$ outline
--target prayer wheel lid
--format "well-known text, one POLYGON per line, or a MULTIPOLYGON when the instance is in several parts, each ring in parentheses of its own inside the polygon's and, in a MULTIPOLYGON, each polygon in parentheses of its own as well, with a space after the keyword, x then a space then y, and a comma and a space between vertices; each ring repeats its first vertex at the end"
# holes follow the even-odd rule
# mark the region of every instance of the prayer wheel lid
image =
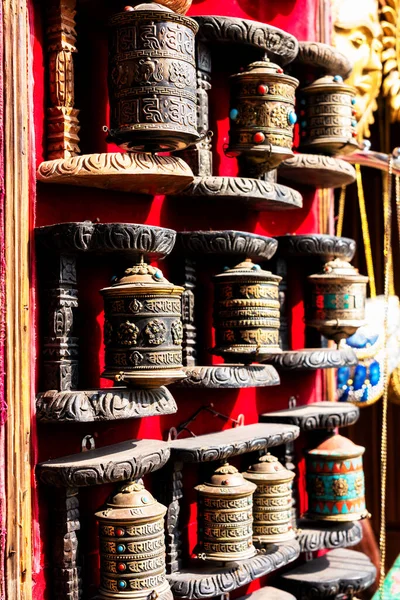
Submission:
POLYGON ((308 94, 312 93, 331 92, 345 92, 354 95, 357 93, 355 88, 345 83, 344 82, 342 77, 337 75, 327 75, 316 80, 308 86, 302 89, 300 92, 308 94))
POLYGON ((338 434, 333 436, 332 436, 323 442, 315 449, 308 451, 308 454, 313 457, 317 456, 322 459, 341 458, 354 458, 360 456, 365 452, 365 448, 357 445, 347 438, 338 434))
POLYGON ((229 77, 233 80, 248 76, 253 76, 257 77, 261 76, 264 77, 266 76, 279 77, 279 80, 294 83, 298 86, 299 82, 296 78, 284 74, 283 68, 276 64, 271 62, 266 56, 264 59, 257 61, 253 62, 247 66, 245 70, 239 73, 235 74, 229 77))
POLYGON ((154 290, 154 292, 176 292, 180 293, 184 291, 183 287, 172 284, 164 277, 161 270, 142 261, 127 269, 121 278, 116 278, 111 286, 103 289, 99 292, 106 295, 134 289, 137 291, 149 292, 154 290))
POLYGON ((160 4, 156 2, 144 2, 133 6, 127 5, 123 12, 132 13, 130 12, 151 11, 158 11, 162 12, 173 13, 172 9, 166 6, 160 4))
POLYGON ((247 471, 243 473, 243 477, 249 480, 259 482, 264 482, 291 481, 295 476, 295 474, 287 469, 279 462, 277 458, 269 453, 260 457, 258 461, 250 466, 247 471))
POLYGON ((199 27, 196 21, 188 17, 183 16, 190 6, 192 0, 162 0, 162 3, 154 2, 146 2, 138 4, 134 6, 129 5, 125 6, 124 10, 117 13, 111 17, 110 22, 111 25, 117 25, 120 23, 122 14, 127 17, 122 20, 130 22, 130 16, 134 20, 142 15, 142 13, 152 13, 157 19, 163 17, 169 20, 177 20, 181 23, 183 18, 184 24, 197 33, 199 27), (170 4, 172 8, 168 7, 164 4, 170 4), (155 13, 159 13, 160 16, 154 15, 155 13))
POLYGON ((214 276, 214 280, 217 281, 226 279, 230 279, 234 280, 236 277, 250 275, 252 279, 256 279, 262 281, 274 281, 279 283, 282 278, 268 271, 261 269, 260 265, 253 263, 251 259, 245 259, 244 261, 238 264, 234 267, 226 270, 224 272, 214 276))
POLYGON ((337 258, 326 263, 323 267, 322 271, 316 274, 311 275, 308 279, 317 282, 322 280, 331 281, 337 279, 341 280, 346 280, 346 282, 363 283, 368 283, 368 277, 360 274, 358 270, 348 262, 337 258))
POLYGON ((160 516, 165 514, 166 508, 156 500, 149 491, 145 488, 142 480, 128 482, 122 485, 115 494, 110 497, 107 501, 105 509, 96 513, 97 517, 102 519, 119 520, 134 520, 135 516, 139 520, 160 516), (134 513, 137 512, 137 517, 134 513))
POLYGON ((211 477, 210 483, 206 483, 195 487, 196 490, 206 495, 227 495, 227 488, 231 494, 245 494, 254 492, 257 487, 253 483, 246 481, 241 473, 233 466, 225 463, 214 471, 213 475, 211 477))

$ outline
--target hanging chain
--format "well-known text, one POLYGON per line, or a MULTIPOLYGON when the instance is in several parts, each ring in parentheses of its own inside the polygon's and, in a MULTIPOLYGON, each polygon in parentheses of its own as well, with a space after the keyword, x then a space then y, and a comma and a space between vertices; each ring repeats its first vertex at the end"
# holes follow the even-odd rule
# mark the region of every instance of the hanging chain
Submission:
POLYGON ((345 209, 346 191, 346 186, 342 186, 339 200, 338 215, 336 234, 339 237, 343 236, 342 235, 343 230, 344 214, 345 209))
MULTIPOLYGON (((384 326, 384 337, 385 347, 383 371, 383 387, 382 427, 381 446, 381 498, 380 531, 379 543, 380 551, 380 568, 379 591, 381 600, 383 600, 383 591, 385 576, 386 550, 386 498, 387 476, 387 423, 388 401, 388 389, 389 383, 388 360, 389 358, 387 349, 388 333, 390 272, 391 236, 391 208, 392 186, 393 156, 391 156, 389 162, 387 185, 387 196, 388 200, 385 212, 384 231, 384 289, 385 303, 384 326)), ((396 208, 398 203, 398 198, 396 195, 396 208)), ((396 180, 396 194, 398 192, 396 180)))
POLYGON ((362 180, 361 169, 359 164, 355 164, 356 172, 356 177, 361 221, 364 246, 367 272, 369 279, 370 295, 371 299, 376 297, 376 287, 374 274, 374 270, 371 247, 370 237, 365 202, 362 180))

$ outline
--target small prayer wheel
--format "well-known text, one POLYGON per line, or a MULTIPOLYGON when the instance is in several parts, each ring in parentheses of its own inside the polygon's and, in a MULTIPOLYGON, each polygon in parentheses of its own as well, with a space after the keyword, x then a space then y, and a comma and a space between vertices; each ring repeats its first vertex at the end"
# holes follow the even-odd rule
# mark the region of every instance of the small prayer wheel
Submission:
POLYGON ((250 558, 257 553, 252 541, 253 505, 253 494, 256 488, 255 484, 245 480, 236 468, 226 463, 215 471, 209 483, 197 485, 199 513, 198 546, 196 550, 197 557, 204 560, 226 562, 250 558))
POLYGON ((350 336, 361 326, 365 324, 365 311, 367 276, 360 275, 357 269, 347 262, 338 258, 325 264, 321 272, 308 277, 311 287, 310 302, 306 314, 306 324, 317 329, 324 336, 337 342, 350 336))
POLYGON ((143 262, 141 262, 126 270, 122 279, 116 279, 113 285, 100 291, 104 297, 105 311, 104 333, 105 353, 105 370, 102 376, 134 386, 145 388, 154 388, 165 385, 186 377, 182 367, 182 341, 183 333, 181 299, 184 288, 170 283, 163 275, 161 271, 143 262))
POLYGON ((114 143, 129 151, 152 152, 181 150, 198 139, 195 55, 195 35, 199 27, 194 20, 174 12, 169 8, 156 3, 143 3, 112 16, 110 23, 111 30, 109 56, 110 129, 107 141, 114 143))
POLYGON ((334 76, 328 75, 315 81, 310 85, 301 90, 300 107, 300 144, 298 148, 300 152, 332 155, 353 153, 358 147, 357 138, 357 119, 355 107, 356 90, 343 82, 343 78, 338 75, 334 76))
POLYGON ((108 501, 105 508, 96 514, 99 524, 100 546, 100 581, 99 598, 123 598, 129 600, 152 600, 156 598, 164 600, 174 600, 166 578, 164 524, 164 518, 167 508, 158 502, 145 488, 141 480, 124 484, 108 501))
POLYGON ((292 150, 293 140, 293 129, 297 119, 294 109, 295 103, 295 90, 300 82, 295 78, 285 75, 282 68, 266 59, 250 64, 245 71, 231 76, 230 125, 228 155, 239 156, 239 161, 252 176, 259 176, 275 168, 284 160, 293 156, 292 150))
POLYGON ((364 475, 362 458, 365 448, 356 445, 350 440, 340 435, 334 435, 323 442, 316 448, 306 453, 306 476, 308 496, 308 508, 307 517, 320 520, 349 522, 365 518, 369 516, 365 503, 364 475))
POLYGON ((280 352, 279 341, 280 311, 279 292, 278 288, 281 277, 264 270, 258 265, 248 259, 233 268, 215 276, 214 280, 215 288, 214 323, 216 331, 216 347, 212 352, 227 358, 241 355, 261 354, 271 352, 280 352))
POLYGON ((273 543, 286 541, 295 538, 295 532, 292 526, 292 482, 295 476, 293 472, 289 471, 276 458, 269 453, 263 456, 244 473, 243 477, 257 486, 253 500, 254 505, 253 512, 253 542, 258 543, 273 543))

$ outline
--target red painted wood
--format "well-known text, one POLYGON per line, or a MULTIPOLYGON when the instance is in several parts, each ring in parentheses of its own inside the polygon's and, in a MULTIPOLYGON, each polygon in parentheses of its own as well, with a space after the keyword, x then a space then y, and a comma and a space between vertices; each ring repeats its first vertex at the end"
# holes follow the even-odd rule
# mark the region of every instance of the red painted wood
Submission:
MULTIPOLYGON (((202 209, 201 202, 160 197, 151 199, 97 190, 42 185, 37 186, 36 226, 65 221, 87 220, 141 222, 187 230, 206 228, 231 228, 272 235, 318 231, 318 206, 312 194, 305 195, 303 210, 274 213, 248 212, 240 208, 215 204, 214 209, 202 209)), ((288 398, 294 394, 301 404, 321 399, 321 378, 319 374, 291 374, 283 377, 279 388, 216 391, 198 390, 173 390, 180 410, 176 415, 108 424, 66 425, 39 426, 35 451, 38 461, 80 451, 82 436, 89 434, 94 436, 98 447, 135 437, 165 439, 168 429, 189 417, 199 406, 213 402, 218 410, 235 418, 243 412, 246 424, 257 422, 259 412, 287 407, 288 398)), ((76 65, 77 89, 76 106, 81 109, 81 149, 83 153, 114 150, 105 144, 102 126, 107 123, 107 38, 105 1, 82 3, 78 13, 78 44, 80 53, 76 65)), ((99 289, 106 286, 119 265, 109 259, 84 257, 79 270, 81 319, 80 323, 82 388, 111 386, 110 382, 100 378, 104 358, 102 341, 103 308, 99 289)), ((229 15, 265 21, 294 33, 300 39, 315 40, 317 0, 259 0, 195 0, 190 11, 191 15, 212 14, 229 15)), ((42 21, 43 2, 32 0, 33 19, 32 34, 33 72, 35 107, 35 148, 37 165, 44 159, 46 97, 42 21)), ((213 78, 211 127, 214 132, 216 173, 230 175, 237 174, 236 160, 225 157, 223 147, 227 143, 228 123, 228 76, 232 73, 229 57, 225 60, 225 72, 220 71, 213 78)), ((98 564, 96 526, 93 515, 105 499, 110 488, 84 489, 81 494, 82 546, 86 556, 85 587, 88 599, 96 589, 98 564)), ((49 567, 52 551, 49 536, 47 497, 46 490, 39 486, 37 527, 41 542, 35 546, 35 600, 49 599, 48 585, 51 575, 49 567)), ((196 508, 193 487, 198 481, 197 469, 190 469, 185 477, 185 502, 183 528, 186 549, 191 552, 196 541, 196 508)), ((291 335, 294 348, 304 345, 303 305, 301 286, 297 280, 291 282, 291 297, 293 305, 291 335)), ((201 279, 208 301, 206 306, 199 306, 208 325, 207 344, 212 345, 211 313, 212 309, 212 286, 210 278, 215 272, 211 258, 201 279)), ((192 426, 196 434, 206 433, 231 426, 202 413, 192 426)), ((255 581, 250 590, 256 589, 261 583, 255 581)))

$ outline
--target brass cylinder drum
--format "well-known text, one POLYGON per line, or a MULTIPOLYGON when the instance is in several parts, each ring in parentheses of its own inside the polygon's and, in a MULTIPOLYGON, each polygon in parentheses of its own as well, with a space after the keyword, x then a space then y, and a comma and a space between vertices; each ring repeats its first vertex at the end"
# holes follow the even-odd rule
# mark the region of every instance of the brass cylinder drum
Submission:
POLYGON ((299 82, 295 78, 285 75, 280 67, 267 59, 250 64, 245 71, 231 76, 230 125, 228 154, 240 157, 239 161, 246 162, 248 170, 254 170, 254 176, 258 176, 276 167, 284 160, 293 156, 292 150, 293 140, 293 129, 297 119, 294 109, 295 101, 295 91, 299 82))
POLYGON ((253 512, 253 542, 262 544, 282 542, 295 538, 295 532, 292 526, 292 481, 295 475, 280 464, 277 458, 268 453, 260 458, 258 462, 250 466, 242 476, 247 480, 257 485, 253 500, 254 505, 253 512))
POLYGON ((365 447, 355 445, 351 440, 339 435, 335 435, 325 441, 316 448, 306 453, 306 476, 308 496, 308 508, 307 517, 322 520, 345 522, 355 521, 369 516, 365 503, 365 489, 362 457, 365 447))
POLYGON ((183 333, 181 299, 184 288, 172 284, 165 278, 160 270, 142 262, 126 270, 124 277, 115 281, 112 286, 100 291, 104 297, 105 313, 104 333, 105 351, 105 370, 102 376, 118 381, 122 381, 132 386, 147 388, 153 388, 169 384, 186 376, 182 369, 182 339, 183 333))
POLYGON ((336 259, 325 264, 322 272, 308 277, 311 287, 311 295, 306 317, 306 324, 317 329, 324 336, 337 342, 350 336, 361 326, 365 324, 365 313, 366 289, 368 277, 359 274, 358 270, 350 264, 339 259, 336 259))
POLYGON ((357 121, 355 107, 355 99, 356 89, 344 83, 341 76, 332 76, 328 75, 317 80, 301 91, 300 106, 300 140, 299 151, 307 153, 326 154, 331 155, 352 153, 358 148, 357 139, 357 121))
POLYGON ((214 324, 216 332, 216 347, 214 353, 229 358, 239 354, 264 353, 280 351, 279 342, 280 312, 279 292, 278 288, 281 278, 268 271, 264 271, 250 260, 246 260, 234 267, 214 277, 215 291, 214 318, 214 324))
POLYGON ((209 483, 197 485, 199 512, 198 545, 196 549, 197 558, 205 560, 223 562, 227 562, 249 558, 256 554, 256 550, 252 542, 253 504, 253 494, 256 488, 254 484, 245 480, 235 467, 226 464, 216 469, 209 483))
POLYGON ((111 31, 109 57, 110 130, 108 140, 130 151, 151 152, 180 150, 198 139, 195 56, 195 35, 199 27, 193 19, 172 12, 169 8, 155 3, 142 4, 113 16, 110 22, 111 31))
POLYGON ((157 502, 145 488, 142 481, 126 483, 106 504, 106 508, 95 514, 99 523, 100 547, 100 581, 99 598, 120 598, 136 600, 152 600, 157 597, 166 600, 174 600, 166 579, 165 556, 164 521, 166 507, 157 502))

